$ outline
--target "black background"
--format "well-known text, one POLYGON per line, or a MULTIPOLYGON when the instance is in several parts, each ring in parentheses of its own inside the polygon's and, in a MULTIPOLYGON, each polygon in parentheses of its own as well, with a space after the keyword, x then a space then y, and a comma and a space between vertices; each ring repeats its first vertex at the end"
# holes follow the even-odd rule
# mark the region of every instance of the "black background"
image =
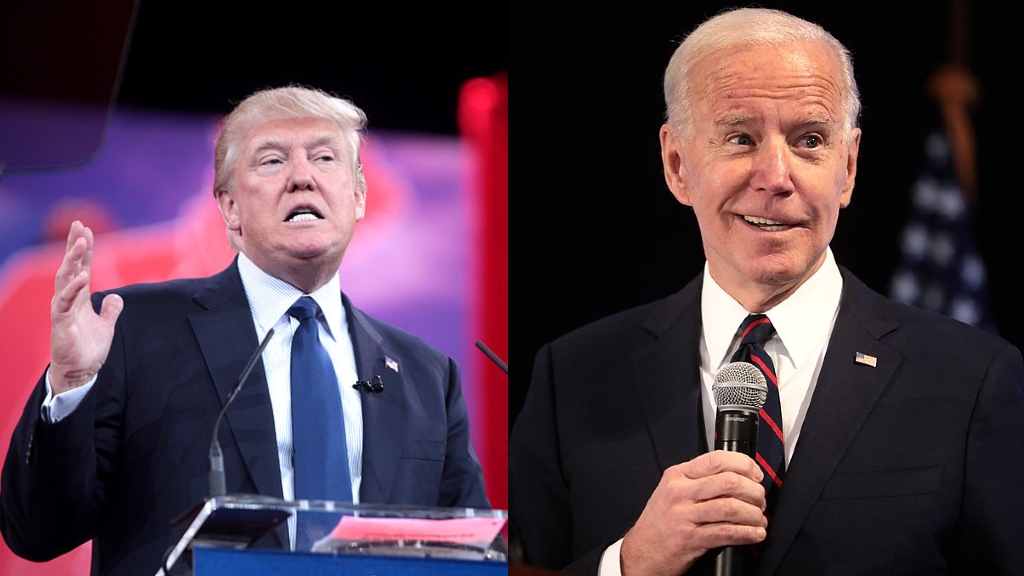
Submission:
POLYGON ((417 3, 367 2, 273 2, 261 0, 179 0, 172 2, 157 0, 36 0, 32 2, 0 2, 0 97, 27 97, 33 99, 137 106, 172 110, 223 113, 257 89, 294 83, 311 85, 353 100, 367 112, 372 127, 447 134, 458 134, 456 113, 459 88, 468 79, 507 72, 508 16, 507 6, 493 2, 417 3))
POLYGON ((118 97, 119 103, 182 110, 227 112, 239 101, 257 89, 293 83, 312 85, 353 100, 368 113, 370 127, 458 134, 456 114, 459 87, 467 80, 507 71, 508 7, 496 2, 431 3, 355 2, 166 2, 143 0, 137 3, 136 19, 118 97))
MULTIPOLYGON (((513 420, 527 389, 534 355, 542 344, 590 321, 674 293, 702 269, 704 259, 696 222, 689 209, 677 203, 663 182, 658 139, 664 108, 660 78, 680 37, 727 5, 713 2, 625 3, 602 8, 529 10, 530 33, 514 34, 526 57, 523 69, 526 101, 520 158, 529 152, 529 163, 518 171, 532 210, 521 199, 517 238, 527 242, 517 257, 515 300, 522 311, 511 355, 528 365, 517 369, 509 397, 513 420)), ((924 90, 929 76, 948 59, 949 6, 944 2, 882 5, 791 1, 766 3, 823 25, 852 51, 863 107, 859 169, 852 205, 841 214, 832 247, 838 261, 876 290, 885 293, 898 256, 899 235, 909 207, 909 192, 920 167, 925 134, 939 122, 937 107, 924 90)), ((988 271, 990 292, 1000 333, 1019 347, 1024 344, 1019 299, 1018 215, 1020 211, 1019 146, 1022 72, 1019 24, 993 5, 972 6, 965 24, 969 40, 968 63, 984 92, 973 116, 978 145, 979 201, 975 214, 978 240, 988 271)))

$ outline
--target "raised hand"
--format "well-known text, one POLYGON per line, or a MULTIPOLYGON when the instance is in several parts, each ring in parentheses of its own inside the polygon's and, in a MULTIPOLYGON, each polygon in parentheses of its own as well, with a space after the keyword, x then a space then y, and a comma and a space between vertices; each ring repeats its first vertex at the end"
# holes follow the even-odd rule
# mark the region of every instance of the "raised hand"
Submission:
POLYGON ((100 314, 95 314, 90 298, 91 266, 94 240, 92 231, 76 220, 70 229, 64 258, 56 274, 54 297, 51 302, 51 360, 49 370, 50 383, 54 395, 77 388, 89 382, 98 372, 105 361, 110 349, 115 324, 125 304, 119 295, 108 295, 103 299, 100 314))

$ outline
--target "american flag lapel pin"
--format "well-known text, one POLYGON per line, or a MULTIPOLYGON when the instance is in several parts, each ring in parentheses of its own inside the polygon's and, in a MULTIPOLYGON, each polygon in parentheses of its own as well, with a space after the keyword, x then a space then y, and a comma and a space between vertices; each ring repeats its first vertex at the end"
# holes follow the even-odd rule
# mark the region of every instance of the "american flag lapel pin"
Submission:
POLYGON ((873 367, 877 367, 877 358, 873 356, 868 355, 861 352, 856 352, 855 361, 857 363, 873 367))
POLYGON ((392 370, 397 373, 399 370, 399 366, 397 360, 393 359, 389 356, 385 356, 385 363, 386 367, 392 370))

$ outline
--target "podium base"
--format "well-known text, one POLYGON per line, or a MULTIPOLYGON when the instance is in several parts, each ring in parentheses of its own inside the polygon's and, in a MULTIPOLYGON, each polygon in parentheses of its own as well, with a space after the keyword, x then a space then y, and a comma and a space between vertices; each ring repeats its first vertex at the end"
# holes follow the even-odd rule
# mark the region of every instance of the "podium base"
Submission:
POLYGON ((241 550, 197 547, 193 549, 194 576, 294 576, 315 575, 378 576, 382 574, 393 576, 507 576, 509 569, 508 562, 485 562, 449 559, 382 556, 355 554, 293 553, 273 550, 241 550))

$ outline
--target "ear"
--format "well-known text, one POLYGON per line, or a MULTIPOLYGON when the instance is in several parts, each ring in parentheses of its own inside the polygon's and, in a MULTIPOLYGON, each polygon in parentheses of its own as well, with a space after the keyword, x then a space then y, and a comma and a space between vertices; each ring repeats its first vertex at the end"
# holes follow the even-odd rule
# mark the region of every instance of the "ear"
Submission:
POLYGON ((357 222, 362 220, 365 216, 366 202, 365 204, 366 196, 366 188, 358 188, 355 190, 356 200, 356 210, 355 219, 357 222))
POLYGON ((660 133, 661 151, 665 180, 670 190, 679 202, 692 207, 693 203, 690 194, 688 175, 685 165, 684 150, 685 146, 676 129, 667 123, 661 127, 660 133))
POLYGON ((354 184, 354 190, 356 207, 355 221, 361 221, 365 216, 367 185, 363 172, 361 160, 357 156, 356 176, 356 180, 354 184))
POLYGON ((851 202, 857 169, 857 162, 861 132, 861 128, 854 128, 851 132, 847 146, 848 147, 847 170, 846 177, 840 199, 840 204, 841 208, 847 207, 851 202))
POLYGON ((225 189, 221 189, 216 192, 218 205, 223 218, 228 230, 239 233, 241 232, 241 222, 238 210, 238 205, 234 200, 231 192, 225 189))

